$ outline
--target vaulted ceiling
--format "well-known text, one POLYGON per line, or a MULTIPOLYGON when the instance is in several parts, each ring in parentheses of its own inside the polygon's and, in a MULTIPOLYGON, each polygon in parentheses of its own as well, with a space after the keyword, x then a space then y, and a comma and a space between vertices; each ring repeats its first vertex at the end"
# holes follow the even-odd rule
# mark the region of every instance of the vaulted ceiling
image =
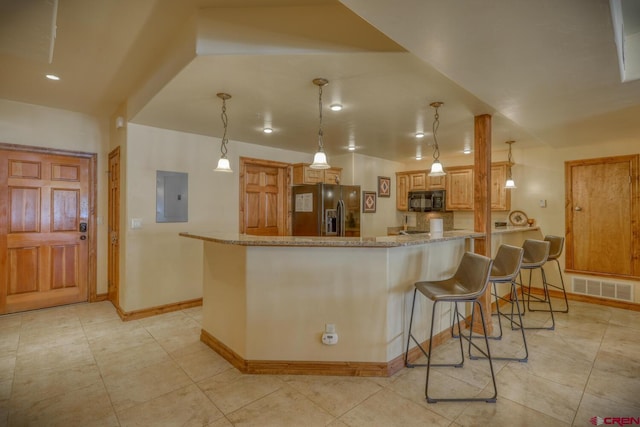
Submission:
MULTIPOLYGON (((347 152, 348 145, 355 145, 360 154, 407 162, 419 152, 431 155, 432 101, 442 101, 438 139, 443 156, 473 145, 473 116, 490 113, 493 118, 493 146, 504 151, 506 140, 512 139, 527 147, 543 143, 560 148, 622 140, 640 147, 640 80, 622 83, 608 0, 477 1, 395 0, 142 0, 58 0, 55 42, 50 50, 51 11, 53 0, 0 0, 0 98, 109 117, 120 104, 127 103, 130 122, 222 137, 219 91, 233 95, 227 103, 230 139, 300 151, 314 151, 318 132, 318 89, 311 81, 322 76, 331 82, 323 89, 325 146, 329 156, 347 152), (54 83, 43 78, 45 73, 57 73, 62 79, 54 83), (332 103, 342 103, 345 109, 334 113, 327 108, 332 103), (272 134, 261 133, 265 125, 274 129, 272 134), (427 133, 424 139, 415 138, 417 130, 427 133)), ((639 31, 626 20, 630 38, 639 31)))

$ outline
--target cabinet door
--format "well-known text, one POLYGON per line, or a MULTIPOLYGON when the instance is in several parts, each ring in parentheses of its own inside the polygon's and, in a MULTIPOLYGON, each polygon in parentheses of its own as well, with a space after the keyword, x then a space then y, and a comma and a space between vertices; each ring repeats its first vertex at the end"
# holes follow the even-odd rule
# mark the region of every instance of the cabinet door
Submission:
POLYGON ((446 178, 447 187, 446 188, 446 206, 447 210, 473 210, 473 168, 463 167, 465 168, 448 168, 446 178))
POLYGON ((506 211, 510 210, 510 202, 511 197, 510 190, 506 189, 505 186, 507 175, 507 164, 497 163, 492 165, 491 170, 491 210, 496 211, 506 211))
POLYGON ((332 184, 336 184, 340 183, 341 175, 341 168, 332 168, 324 170, 324 183, 332 184))
POLYGON ((409 180, 409 175, 405 174, 396 174, 396 206, 397 210, 406 211, 408 210, 408 202, 409 180))
POLYGON ((445 189, 446 185, 446 176, 428 176, 427 174, 427 189, 430 190, 438 190, 445 189))
POLYGON ((413 172, 409 174, 409 190, 413 191, 414 190, 427 190, 427 174, 425 170, 421 172, 413 172))

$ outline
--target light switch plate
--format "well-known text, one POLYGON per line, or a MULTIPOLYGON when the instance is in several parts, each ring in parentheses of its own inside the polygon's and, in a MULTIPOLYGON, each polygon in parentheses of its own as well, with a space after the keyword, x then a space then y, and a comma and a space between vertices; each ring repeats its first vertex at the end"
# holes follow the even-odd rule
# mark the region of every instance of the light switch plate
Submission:
POLYGON ((539 207, 545 208, 547 207, 547 203, 546 199, 540 199, 539 202, 539 207))
POLYGON ((142 219, 140 218, 132 218, 131 221, 131 229, 141 229, 142 227, 142 219))

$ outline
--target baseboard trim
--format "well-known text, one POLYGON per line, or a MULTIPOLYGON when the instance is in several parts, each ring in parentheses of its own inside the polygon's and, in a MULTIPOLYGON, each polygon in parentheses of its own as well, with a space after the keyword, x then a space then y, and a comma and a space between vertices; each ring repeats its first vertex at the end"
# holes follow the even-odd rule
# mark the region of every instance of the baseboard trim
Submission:
POLYGON ((114 304, 118 314, 123 321, 135 320, 184 309, 200 306, 202 305, 202 298, 175 303, 138 310, 127 312, 123 311, 119 306, 114 304))
POLYGON ((90 302, 97 302, 108 301, 108 293, 105 293, 101 294, 96 294, 90 302))
MULTIPOLYGON (((567 292, 567 299, 574 301, 585 302, 600 305, 636 311, 640 311, 640 304, 615 300, 587 295, 578 294, 567 292)), ((564 297, 562 291, 553 290, 549 289, 549 292, 552 297, 563 299, 564 297)), ((531 292, 532 294, 543 295, 543 288, 532 287, 531 292)))
MULTIPOLYGON (((241 372, 247 374, 294 375, 320 375, 343 376, 372 377, 389 377, 404 368, 404 353, 388 362, 343 362, 337 361, 333 362, 321 361, 282 361, 260 360, 246 360, 202 328, 200 340, 207 345, 241 372)), ((451 337, 451 327, 435 336, 433 346, 437 347, 451 337)), ((408 362, 413 362, 422 356, 422 352, 415 346, 409 352, 408 362)), ((428 347, 428 340, 421 344, 428 347)))

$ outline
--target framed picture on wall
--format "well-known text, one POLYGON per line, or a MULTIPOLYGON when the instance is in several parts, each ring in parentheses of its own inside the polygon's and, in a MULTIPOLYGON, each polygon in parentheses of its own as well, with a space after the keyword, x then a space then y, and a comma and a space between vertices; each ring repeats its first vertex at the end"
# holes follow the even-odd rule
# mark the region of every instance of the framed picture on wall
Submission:
POLYGON ((363 196, 362 198, 363 202, 362 213, 372 213, 376 212, 376 191, 363 191, 363 196))
POLYGON ((378 197, 390 197, 391 181, 390 177, 378 176, 378 197))

